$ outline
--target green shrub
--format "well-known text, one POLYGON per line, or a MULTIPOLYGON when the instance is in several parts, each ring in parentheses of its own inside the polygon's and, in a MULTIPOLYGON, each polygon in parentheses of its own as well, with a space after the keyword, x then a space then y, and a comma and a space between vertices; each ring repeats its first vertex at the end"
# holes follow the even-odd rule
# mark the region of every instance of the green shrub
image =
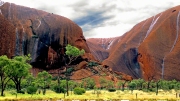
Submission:
POLYGON ((117 90, 114 88, 109 88, 108 91, 111 92, 115 92, 117 90))
POLYGON ((25 94, 25 91, 21 90, 16 93, 18 93, 25 94))
POLYGON ((17 92, 15 90, 11 90, 10 93, 10 94, 15 95, 17 95, 17 92))
POLYGON ((56 92, 57 93, 65 93, 66 92, 64 88, 60 86, 59 88, 58 85, 54 85, 52 90, 56 92))
POLYGON ((84 88, 83 88, 78 87, 74 88, 74 94, 81 95, 86 92, 84 88))
POLYGON ((91 67, 96 66, 100 65, 96 62, 93 61, 89 62, 88 63, 88 67, 93 68, 91 67))
POLYGON ((144 92, 148 92, 148 89, 145 88, 141 90, 144 92))
POLYGON ((32 86, 28 86, 30 87, 27 87, 27 93, 30 94, 35 94, 37 90, 37 87, 32 86))
POLYGON ((149 91, 154 92, 156 92, 156 88, 150 88, 149 91))

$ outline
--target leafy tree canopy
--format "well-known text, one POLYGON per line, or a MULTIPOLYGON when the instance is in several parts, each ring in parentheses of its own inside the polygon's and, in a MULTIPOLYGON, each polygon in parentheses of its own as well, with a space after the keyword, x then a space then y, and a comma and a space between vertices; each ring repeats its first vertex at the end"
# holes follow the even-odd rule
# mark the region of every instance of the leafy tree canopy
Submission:
POLYGON ((29 59, 30 61, 30 56, 29 55, 27 56, 17 56, 13 58, 7 66, 8 68, 5 69, 5 73, 12 79, 15 78, 13 79, 17 78, 15 79, 19 78, 22 78, 23 76, 27 76, 29 72, 29 70, 31 67, 32 66, 28 63, 27 62, 29 59))
POLYGON ((66 53, 65 51, 66 55, 68 55, 70 58, 71 56, 76 57, 84 54, 85 52, 83 49, 81 50, 74 46, 71 46, 69 43, 66 47, 66 53))

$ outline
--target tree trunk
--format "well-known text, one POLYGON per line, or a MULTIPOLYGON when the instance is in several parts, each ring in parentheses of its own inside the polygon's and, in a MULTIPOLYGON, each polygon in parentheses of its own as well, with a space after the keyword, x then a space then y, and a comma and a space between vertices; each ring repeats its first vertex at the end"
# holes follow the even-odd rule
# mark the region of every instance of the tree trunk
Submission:
POLYGON ((5 87, 4 84, 5 80, 3 75, 2 74, 1 72, 1 83, 0 81, 1 85, 1 96, 5 95, 4 94, 5 87))
POLYGON ((157 90, 156 91, 156 95, 158 95, 158 83, 156 83, 157 90))
POLYGON ((125 85, 123 83, 122 87, 122 91, 124 91, 124 87, 125 85))
POLYGON ((60 93, 61 92, 60 89, 60 70, 58 70, 58 92, 60 93))
POLYGON ((158 94, 159 85, 157 84, 161 81, 157 81, 156 84, 157 89, 156 94, 157 96, 158 94))
POLYGON ((43 88, 43 95, 47 94, 46 93, 46 88, 43 88))
POLYGON ((5 95, 3 94, 4 92, 4 84, 2 80, 1 83, 1 96, 5 95))
POLYGON ((6 81, 6 76, 4 79, 1 75, 1 96, 4 96, 4 91, 6 87, 6 86, 10 79, 9 78, 6 82, 5 79, 6 81))
POLYGON ((150 86, 150 82, 152 81, 148 81, 147 91, 148 90, 149 91, 150 86))
POLYGON ((140 88, 142 91, 143 87, 143 83, 142 82, 140 88))
POLYGON ((18 82, 17 81, 16 86, 17 93, 21 91, 20 82, 18 82))
POLYGON ((67 92, 67 96, 69 96, 69 95, 68 88, 69 90, 68 83, 68 76, 67 69, 67 65, 66 67, 66 86, 67 92))
POLYGON ((69 90, 68 83, 68 79, 66 77, 66 86, 67 92, 67 96, 69 96, 69 95, 68 88, 69 90))
POLYGON ((124 91, 125 85, 127 81, 125 81, 122 85, 122 91, 124 91))
POLYGON ((60 93, 61 92, 60 89, 60 78, 58 76, 58 92, 60 93))
POLYGON ((2 88, 1 89, 1 96, 4 96, 4 90, 6 89, 2 88))
POLYGON ((43 95, 47 94, 46 93, 46 82, 44 78, 44 84, 43 91, 43 95))

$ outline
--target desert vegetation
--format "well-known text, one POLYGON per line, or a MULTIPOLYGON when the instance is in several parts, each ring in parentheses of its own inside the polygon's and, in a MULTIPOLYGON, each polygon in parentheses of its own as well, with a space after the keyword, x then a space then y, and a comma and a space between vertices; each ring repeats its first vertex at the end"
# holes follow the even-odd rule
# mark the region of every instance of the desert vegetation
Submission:
MULTIPOLYGON (((179 99, 180 83, 179 81, 173 80, 169 81, 161 79, 159 80, 151 79, 146 81, 142 79, 136 79, 129 81, 123 80, 119 80, 116 82, 111 81, 113 80, 108 80, 103 77, 103 75, 99 75, 101 76, 98 82, 100 86, 97 86, 97 82, 93 78, 89 77, 77 81, 75 80, 71 80, 69 77, 73 69, 69 67, 71 62, 73 62, 76 58, 84 53, 84 50, 81 51, 76 48, 72 46, 68 45, 66 48, 66 54, 70 60, 65 65, 65 77, 59 77, 61 75, 53 76, 46 71, 42 71, 37 74, 37 76, 33 76, 29 71, 31 67, 29 63, 30 55, 26 56, 16 56, 9 59, 6 55, 0 56, 0 78, 1 76, 0 83, 1 95, 0 100, 9 100, 13 99, 22 100, 46 100, 51 99, 55 100, 66 99, 83 99, 81 100, 90 99, 104 99, 109 100, 114 99, 130 99, 137 100, 135 99, 141 100, 148 99, 153 100, 160 99, 171 100, 175 100, 179 99)), ((98 66, 98 64, 91 62, 87 64, 90 68, 94 66, 98 66)))
MULTIPOLYGON (((154 81, 150 84, 150 88, 148 89, 147 90, 148 82, 146 81, 143 82, 142 87, 141 84, 140 86, 138 81, 142 79, 140 79, 134 80, 130 82, 127 82, 123 91, 122 90, 122 86, 118 85, 119 83, 109 88, 109 84, 107 83, 107 85, 103 85, 103 87, 99 88, 93 83, 93 79, 89 78, 80 82, 78 82, 70 80, 68 82, 69 90, 66 89, 66 80, 61 80, 60 82, 60 86, 57 86, 58 82, 56 78, 54 77, 50 78, 48 82, 46 83, 49 85, 44 86, 44 82, 39 82, 39 77, 35 78, 33 78, 32 82, 33 83, 29 84, 28 78, 26 78, 22 79, 21 88, 22 86, 21 92, 17 92, 15 88, 15 84, 11 81, 8 82, 6 89, 3 96, 0 99, 3 100, 17 99, 18 100, 49 100, 54 99, 52 100, 69 99, 77 99, 81 100, 90 99, 100 99, 104 100, 121 99, 142 100, 149 100, 153 101, 159 99, 167 100, 171 101, 179 99, 179 82, 175 80, 170 81, 162 80, 161 80, 159 84, 158 95, 156 92, 157 88, 156 86, 156 82, 154 81), (67 95, 66 91, 69 91, 69 95, 67 95), (82 82, 86 80, 86 83, 82 82), (90 83, 92 84, 90 85, 86 85, 90 83), (41 85, 43 86, 39 86, 39 84, 41 85), (45 87, 46 89, 43 88, 45 87)), ((110 82, 108 80, 104 82, 110 82)), ((121 82, 123 81, 118 81, 121 82)))
POLYGON ((102 77, 99 79, 100 87, 97 86, 95 81, 94 79, 89 77, 85 78, 80 81, 67 80, 66 78, 60 79, 58 79, 58 76, 53 76, 47 72, 45 71, 39 72, 37 76, 36 77, 32 76, 32 74, 26 71, 31 68, 30 67, 26 62, 22 62, 21 58, 27 58, 24 60, 28 61, 30 59, 27 57, 19 56, 12 59, 8 59, 5 55, 0 57, 1 75, 1 95, 0 99, 2 100, 9 99, 7 100, 13 99, 22 100, 22 99, 26 100, 33 99, 39 100, 46 99, 56 99, 54 100, 63 99, 104 99, 108 100, 113 99, 132 99, 137 100, 135 99, 141 100, 146 99, 157 100, 155 99, 175 100, 179 99, 180 82, 175 80, 168 81, 166 80, 151 80, 151 82, 143 80, 144 79, 135 79, 131 81, 127 81, 121 80, 115 83, 102 77), (17 80, 19 78, 19 87, 17 90, 17 82, 14 82, 14 77, 7 75, 10 73, 15 74, 20 76, 17 76, 17 80), (16 66, 16 68, 14 67, 13 71, 10 72, 8 66, 6 66, 6 63, 11 66, 16 66), (22 69, 24 70, 19 69, 21 65, 21 62, 23 67, 28 69, 22 69), (16 65, 11 65, 14 64, 16 65))

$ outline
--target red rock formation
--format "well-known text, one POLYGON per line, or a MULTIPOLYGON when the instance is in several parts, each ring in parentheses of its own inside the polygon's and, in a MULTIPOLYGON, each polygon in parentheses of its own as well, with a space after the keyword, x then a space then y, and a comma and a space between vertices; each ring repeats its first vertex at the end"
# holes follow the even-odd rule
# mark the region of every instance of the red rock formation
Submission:
MULTIPOLYGON (((0 15, 1 23, 0 32, 4 32, 0 34, 0 35, 5 37, 6 41, 4 40, 0 40, 0 43, 2 43, 1 48, 0 54, 3 55, 3 54, 11 56, 18 55, 24 55, 31 54, 32 60, 32 65, 35 67, 47 69, 48 68, 59 68, 59 66, 63 65, 63 61, 64 47, 68 44, 74 45, 80 49, 84 49, 86 53, 86 54, 90 54, 90 51, 86 43, 86 41, 83 35, 82 29, 76 24, 67 18, 54 14, 49 13, 39 10, 22 6, 20 6, 10 3, 6 3, 1 6, 0 7, 1 14, 0 15)), ((85 56, 89 59, 93 58, 91 55, 91 57, 85 56)))
MULTIPOLYGON (((180 66, 179 62, 180 60, 180 40, 179 42, 180 36, 180 12, 180 6, 179 6, 172 8, 167 10, 167 11, 161 13, 161 15, 156 23, 153 28, 149 35, 139 47, 139 51, 140 55, 139 62, 143 71, 143 78, 147 79, 150 77, 161 78, 170 80, 175 79, 180 80, 179 76, 180 76, 179 72, 180 72, 179 66, 180 66)), ((157 14, 156 19, 158 16, 157 14)))
MULTIPOLYGON (((94 79, 96 84, 96 87, 99 87, 97 88, 101 87, 100 84, 100 78, 103 78, 109 81, 112 81, 114 84, 115 86, 119 79, 120 80, 122 79, 117 78, 114 76, 112 76, 114 75, 110 73, 109 75, 105 75, 101 76, 101 72, 100 72, 97 74, 95 74, 90 71, 86 69, 81 69, 73 73, 72 77, 71 75, 71 80, 78 81, 82 81, 80 80, 85 79, 89 77, 94 79)), ((123 77, 125 78, 124 75, 123 77)), ((119 75, 121 75, 120 73, 119 75)))
MULTIPOLYGON (((4 3, 0 8, 1 13, 0 18, 0 35, 3 37, 0 37, 0 55, 7 55, 10 57, 16 55, 26 55, 30 53, 32 58, 31 63, 33 66, 38 68, 32 68, 31 71, 35 77, 39 72, 45 70, 46 70, 50 73, 55 76, 59 75, 63 78, 66 70, 64 61, 66 61, 66 56, 64 56, 65 51, 64 47, 68 44, 74 45, 80 49, 85 49, 85 54, 80 58, 76 64, 73 63, 74 67, 75 67, 71 79, 81 79, 90 75, 93 75, 93 77, 97 82, 100 77, 98 74, 94 75, 92 71, 87 68, 88 60, 95 60, 94 56, 90 52, 89 48, 86 43, 86 40, 83 35, 82 29, 76 24, 70 20, 64 17, 57 15, 38 10, 31 8, 24 7, 9 3, 4 3)), ((97 73, 107 74, 106 78, 115 82, 117 82, 118 79, 111 74, 110 72, 106 71, 106 67, 101 66, 101 70, 97 68, 93 70, 97 73)), ((106 51, 109 52, 109 48, 115 40, 108 39, 106 43, 103 43, 106 48, 106 51)))
POLYGON ((15 27, 6 19, 0 14, 0 56, 3 55, 5 55, 6 54, 9 58, 14 55, 15 43, 15 33, 14 35, 15 31, 15 27))
POLYGON ((109 55, 115 44, 116 45, 120 40, 121 42, 121 38, 119 37, 115 37, 113 38, 91 38, 87 39, 87 43, 90 48, 91 53, 95 56, 97 60, 102 61, 108 58, 109 55))
POLYGON ((180 12, 180 6, 178 6, 173 8, 169 9, 150 18, 141 22, 136 25, 129 31, 122 36, 121 37, 121 41, 118 42, 111 51, 111 53, 108 58, 103 61, 103 64, 113 68, 113 70, 122 72, 132 76, 134 78, 143 78, 147 80, 152 77, 155 79, 161 79, 161 78, 169 80, 176 79, 176 80, 180 80, 179 76, 180 76, 179 72, 180 72, 179 66, 180 66, 179 62, 180 60, 180 40, 180 15, 179 10, 180 12))

